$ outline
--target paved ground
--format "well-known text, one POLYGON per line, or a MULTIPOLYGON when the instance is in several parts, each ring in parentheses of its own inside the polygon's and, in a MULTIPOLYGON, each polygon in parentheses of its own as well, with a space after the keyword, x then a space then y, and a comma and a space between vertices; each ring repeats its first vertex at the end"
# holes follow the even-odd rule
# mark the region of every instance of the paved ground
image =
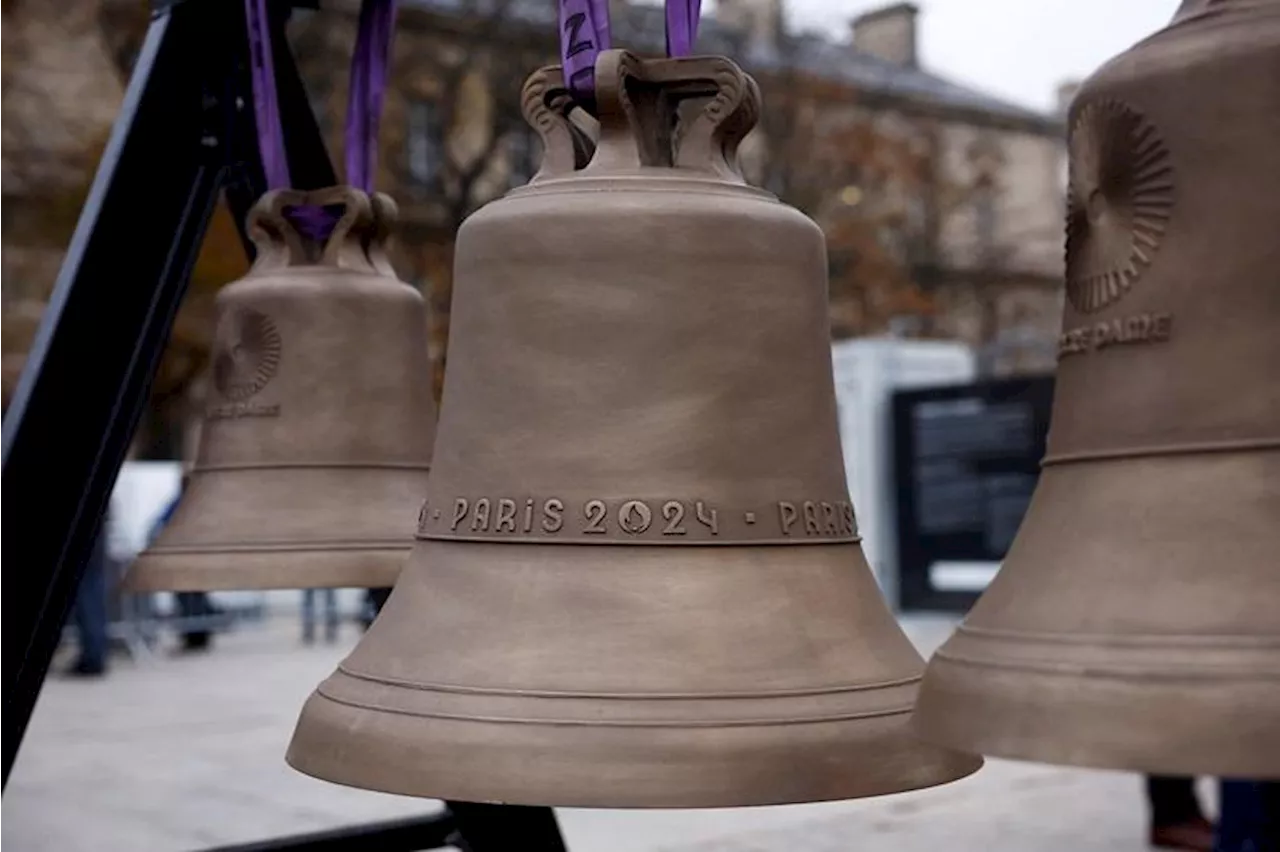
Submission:
MULTIPOLYGON (((174 852, 427 812, 435 803, 342 788, 299 775, 284 764, 282 754, 303 699, 357 638, 352 628, 337 646, 302 647, 297 641, 295 618, 280 617, 221 638, 213 653, 195 657, 160 656, 139 662, 120 660, 103 681, 83 682, 49 678, 3 799, 2 841, 14 852, 174 852)), ((982 850, 986 852, 1137 852, 1142 849, 1144 806, 1139 777, 991 760, 977 776, 940 788, 862 801, 763 809, 658 812, 562 810, 557 813, 571 852, 795 852, 982 850)), ((909 620, 904 626, 926 653, 950 630, 943 620, 909 620)))

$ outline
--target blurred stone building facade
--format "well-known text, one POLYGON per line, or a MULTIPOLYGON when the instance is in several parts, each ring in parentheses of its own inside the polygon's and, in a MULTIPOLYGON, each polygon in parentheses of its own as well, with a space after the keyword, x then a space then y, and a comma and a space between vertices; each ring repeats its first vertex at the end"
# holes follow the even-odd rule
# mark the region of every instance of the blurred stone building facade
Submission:
MULTIPOLYGON (((1062 120, 1006 103, 941 78, 921 66, 917 47, 918 9, 905 2, 859 16, 844 40, 788 31, 782 0, 720 0, 716 16, 702 21, 698 51, 732 56, 759 80, 766 115, 742 152, 750 176, 814 217, 826 230, 830 246, 833 333, 838 337, 884 334, 959 338, 975 346, 991 373, 1052 370, 1061 303, 1061 228, 1065 170, 1062 120)), ((395 259, 403 278, 422 287, 433 307, 433 345, 439 358, 447 336, 453 235, 464 216, 533 174, 540 151, 536 136, 524 125, 519 108, 519 87, 529 71, 557 60, 555 0, 400 0, 391 80, 382 125, 378 186, 396 198, 402 214, 395 259)), ((129 64, 145 23, 145 6, 135 0, 11 0, 4 5, 4 379, 7 398, 38 315, 120 99, 129 64)), ((321 11, 295 10, 289 35, 323 130, 339 163, 348 71, 358 0, 326 0, 321 11)), ((169 392, 196 387, 211 320, 212 292, 243 270, 230 218, 222 213, 205 248, 182 320, 180 366, 167 357, 169 392)), ((649 55, 663 50, 662 6, 612 0, 613 44, 649 55)))
MULTIPOLYGON (((743 150, 750 177, 816 218, 827 232, 832 256, 832 321, 836 337, 882 334, 960 338, 976 347, 991 373, 1052 370, 1061 306, 1062 222, 1065 175, 1064 127, 1060 116, 1039 114, 953 83, 921 67, 917 48, 918 8, 906 2, 855 18, 845 41, 787 31, 782 0, 720 0, 715 17, 702 21, 698 50, 732 56, 758 78, 765 98, 765 119, 743 150)), ((519 87, 531 69, 556 61, 556 8, 553 0, 415 0, 402 4, 382 138, 380 184, 400 202, 403 220, 399 268, 432 295, 437 347, 442 346, 447 319, 451 236, 465 215, 535 171, 539 143, 520 118, 519 87)), ((340 143, 355 2, 295 22, 294 46, 334 151, 340 143), (333 26, 335 10, 345 21, 333 26)), ((613 44, 652 55, 663 48, 662 6, 612 0, 613 44)))

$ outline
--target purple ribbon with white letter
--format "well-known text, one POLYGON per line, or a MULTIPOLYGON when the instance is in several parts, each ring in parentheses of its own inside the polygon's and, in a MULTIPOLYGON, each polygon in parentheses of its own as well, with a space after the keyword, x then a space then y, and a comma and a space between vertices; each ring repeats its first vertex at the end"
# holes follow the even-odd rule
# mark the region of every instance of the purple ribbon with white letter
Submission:
POLYGON ((567 85, 575 99, 584 104, 594 104, 595 61, 598 53, 611 47, 611 37, 608 4, 608 0, 559 0, 560 42, 563 74, 567 85))
MULTIPOLYGON (((611 49, 611 39, 608 0, 559 0, 559 19, 561 54, 563 74, 570 92, 579 103, 589 106, 594 103, 594 69, 597 56, 601 51, 611 49)), ((665 0, 666 54, 672 57, 690 56, 696 39, 700 16, 701 0, 665 0)))
MULTIPOLYGON (((345 131, 345 162, 347 179, 350 184, 366 192, 372 192, 376 171, 378 131, 387 78, 396 7, 395 0, 362 0, 358 32, 350 70, 350 89, 345 131)), ((291 181, 280 118, 266 0, 245 0, 258 142, 268 189, 289 188, 291 181)), ((319 241, 326 240, 338 217, 323 208, 307 207, 289 210, 289 219, 306 235, 319 241)))

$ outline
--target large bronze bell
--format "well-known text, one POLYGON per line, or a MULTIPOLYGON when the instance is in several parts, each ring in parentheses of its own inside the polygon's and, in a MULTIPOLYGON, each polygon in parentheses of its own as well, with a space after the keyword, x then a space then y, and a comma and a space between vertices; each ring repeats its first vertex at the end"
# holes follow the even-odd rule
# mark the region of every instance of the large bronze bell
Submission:
POLYGON ((1071 188, 1067 230, 1067 300, 1051 432, 1038 490, 1003 568, 956 633, 931 662, 916 713, 920 732, 938 743, 991 755, 1159 773, 1256 778, 1280 776, 1280 251, 1280 3, 1239 0, 1194 0, 1183 4, 1170 26, 1109 62, 1082 87, 1070 111, 1071 188))
POLYGON ((188 489, 170 523, 130 569, 128 585, 143 590, 192 590, 392 585, 413 544, 414 509, 425 488, 434 428, 424 300, 415 289, 397 280, 384 248, 396 214, 389 197, 343 187, 314 192, 272 191, 257 202, 246 224, 259 253, 248 275, 219 291, 211 379, 212 392, 188 489), (324 245, 293 227, 288 212, 320 205, 343 214, 324 245))
POLYGON ((575 129, 553 106, 563 102, 559 68, 538 72, 525 87, 525 113, 546 142, 547 157, 535 180, 471 216, 458 235, 453 329, 438 443, 414 552, 379 620, 304 707, 287 759, 297 770, 339 783, 418 796, 572 806, 691 807, 769 804, 875 795, 947 782, 977 770, 981 760, 920 744, 907 728, 923 663, 887 609, 861 553, 841 463, 830 356, 824 239, 813 221, 742 181, 736 147, 758 118, 758 90, 736 65, 722 58, 640 60, 623 51, 605 51, 596 64, 599 143, 588 166, 573 170, 575 129))

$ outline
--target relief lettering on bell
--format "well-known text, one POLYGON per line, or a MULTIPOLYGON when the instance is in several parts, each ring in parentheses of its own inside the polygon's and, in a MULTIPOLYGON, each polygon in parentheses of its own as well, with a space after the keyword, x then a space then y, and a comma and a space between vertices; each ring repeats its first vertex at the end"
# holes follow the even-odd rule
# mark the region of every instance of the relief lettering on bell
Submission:
POLYGON ((1185 0, 1170 26, 1110 61, 1083 85, 1071 110, 1071 188, 1067 222, 1066 301, 1052 416, 1043 470, 1026 516, 1000 571, 957 631, 930 661, 915 714, 918 730, 933 742, 990 755, 1163 774, 1280 778, 1280 498, 1280 292, 1275 283, 1280 260, 1280 4, 1247 0, 1185 0))
POLYGON ((726 58, 643 59, 615 49, 596 58, 593 120, 569 106, 558 68, 536 72, 524 89, 525 114, 546 143, 546 157, 533 181, 475 212, 458 233, 448 370, 433 466, 420 510, 417 546, 382 614, 354 651, 307 701, 287 756, 291 766, 320 778, 369 789, 451 799, 607 807, 700 807, 784 803, 874 795, 944 783, 976 771, 979 759, 920 743, 907 724, 923 662, 890 613, 862 555, 841 457, 832 374, 823 235, 813 221, 742 179, 736 150, 761 108, 755 82, 726 58))
POLYGON ((259 253, 249 274, 220 290, 210 371, 211 392, 189 485, 172 520, 131 569, 126 580, 132 588, 187 590, 391 585, 413 545, 413 508, 425 487, 435 423, 427 357, 425 304, 417 291, 395 278, 384 249, 397 212, 389 197, 338 187, 314 192, 271 191, 256 204, 246 224, 259 253), (322 206, 341 212, 331 234, 321 242, 293 224, 291 210, 322 206))
POLYGON ((531 542, 541 540, 551 541, 592 540, 596 543, 639 544, 677 541, 684 544, 833 542, 858 540, 853 505, 847 501, 780 500, 746 509, 736 508, 726 511, 724 506, 700 499, 587 499, 566 513, 566 503, 558 498, 457 498, 443 511, 426 500, 419 514, 418 537, 531 542))

